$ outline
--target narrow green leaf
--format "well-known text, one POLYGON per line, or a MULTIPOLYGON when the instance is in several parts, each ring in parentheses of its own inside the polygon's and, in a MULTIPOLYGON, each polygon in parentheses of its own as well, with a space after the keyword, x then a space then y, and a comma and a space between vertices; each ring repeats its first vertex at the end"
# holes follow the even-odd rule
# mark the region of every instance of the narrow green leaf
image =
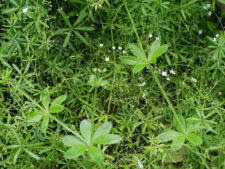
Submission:
POLYGON ((85 31, 94 31, 96 29, 94 27, 88 26, 80 26, 75 28, 76 30, 85 31))
POLYGON ((39 122, 42 118, 44 116, 44 112, 40 110, 36 110, 32 112, 28 118, 28 122, 32 123, 39 122))
POLYGON ((27 149, 24 148, 24 151, 33 158, 37 160, 40 160, 40 157, 27 149))
POLYGON ((180 149, 183 145, 185 141, 185 136, 179 136, 175 138, 172 143, 171 147, 172 151, 176 151, 180 149))
POLYGON ((92 146, 89 147, 88 155, 90 156, 91 160, 93 160, 95 162, 99 163, 103 162, 103 156, 101 151, 98 147, 92 146))
POLYGON ((157 138, 158 141, 162 142, 166 142, 174 140, 175 138, 181 135, 181 134, 175 131, 171 130, 164 132, 160 134, 157 138))
POLYGON ((50 109, 49 108, 50 98, 49 92, 47 87, 46 89, 44 89, 43 93, 41 95, 41 100, 43 105, 46 110, 50 109))
POLYGON ((92 126, 90 122, 86 120, 83 120, 80 125, 80 130, 83 137, 84 137, 88 144, 89 144, 91 140, 92 130, 92 126))
POLYGON ((75 31, 74 30, 75 35, 84 43, 88 46, 90 46, 90 44, 88 42, 79 32, 75 31))
POLYGON ((197 135, 193 133, 189 133, 187 137, 188 141, 189 141, 193 144, 197 146, 202 144, 202 138, 197 135))
POLYGON ((129 47, 132 53, 136 56, 140 58, 146 58, 145 52, 134 44, 129 44, 129 47))
POLYGON ((141 71, 145 68, 146 65, 144 64, 138 64, 137 66, 136 64, 132 71, 134 75, 136 73, 137 73, 141 71))
POLYGON ((130 65, 136 65, 137 63, 137 58, 133 56, 120 56, 120 59, 122 63, 130 65))
POLYGON ((87 145, 74 145, 72 148, 67 151, 66 151, 64 155, 65 159, 74 159, 82 155, 86 151, 87 145))
POLYGON ((93 141, 100 136, 104 135, 109 134, 112 127, 112 123, 110 122, 106 122, 104 123, 99 127, 97 129, 94 134, 92 141, 93 141))
POLYGON ((61 9, 60 8, 59 12, 68 26, 68 27, 72 27, 72 26, 68 18, 68 17, 65 12, 61 9))
POLYGON ((11 9, 7 9, 2 12, 2 14, 8 14, 14 12, 18 10, 18 8, 9 8, 11 9))
POLYGON ((68 33, 64 41, 63 47, 65 48, 68 44, 71 36, 71 32, 68 32, 68 33))
POLYGON ((67 146, 72 146, 70 147, 77 145, 85 145, 85 143, 78 138, 74 136, 68 135, 66 136, 64 136, 62 140, 63 144, 67 146))
POLYGON ((49 116, 44 116, 44 117, 41 124, 41 128, 42 132, 44 132, 45 133, 48 127, 49 121, 49 116))
POLYGON ((103 145, 108 144, 114 144, 118 143, 122 140, 120 136, 112 134, 108 134, 100 136, 98 138, 97 137, 93 143, 96 144, 105 144, 103 145))
POLYGON ((76 21, 73 25, 75 27, 76 26, 83 21, 86 16, 88 15, 86 11, 86 8, 84 8, 80 13, 80 14, 76 21))
POLYGON ((71 29, 67 28, 62 28, 60 29, 59 29, 51 34, 55 35, 58 35, 63 34, 71 29))
POLYGON ((21 148, 19 148, 15 154, 13 159, 13 163, 16 164, 16 162, 21 151, 21 148))

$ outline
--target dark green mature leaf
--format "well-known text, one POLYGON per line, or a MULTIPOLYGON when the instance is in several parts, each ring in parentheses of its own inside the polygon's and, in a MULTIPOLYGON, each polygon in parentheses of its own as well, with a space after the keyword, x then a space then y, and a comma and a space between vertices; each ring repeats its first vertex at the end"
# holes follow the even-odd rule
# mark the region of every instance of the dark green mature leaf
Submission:
POLYGON ((146 58, 145 53, 145 52, 134 44, 129 44, 129 47, 132 53, 136 56, 140 58, 146 58))
POLYGON ((80 26, 75 28, 76 30, 87 31, 94 31, 96 29, 94 27, 88 26, 80 26))
POLYGON ((44 116, 44 112, 40 110, 36 110, 32 112, 28 118, 28 122, 35 123, 35 122, 39 122, 42 118, 44 116))
POLYGON ((95 162, 99 163, 103 162, 103 156, 101 151, 98 147, 92 146, 89 147, 88 155, 90 156, 91 160, 93 160, 95 162))
POLYGON ((110 122, 106 122, 104 123, 99 127, 97 129, 94 134, 92 141, 93 141, 100 136, 104 135, 109 134, 112 127, 112 123, 110 122))
POLYGON ((188 141, 189 141, 193 144, 197 146, 202 144, 202 138, 197 135, 193 133, 189 133, 187 137, 188 141))
POLYGON ((181 135, 181 134, 175 131, 171 130, 164 132, 160 134, 157 138, 158 141, 162 142, 166 142, 174 140, 175 138, 181 135))
POLYGON ((78 38, 84 43, 88 46, 90 46, 90 44, 88 42, 79 32, 75 31, 74 30, 75 36, 76 34, 78 38))
POLYGON ((183 145, 185 141, 185 136, 179 136, 175 138, 172 143, 171 147, 172 151, 176 151, 180 149, 183 145))
POLYGON ((67 151, 66 151, 64 155, 65 159, 74 159, 80 156, 85 153, 86 149, 87 149, 87 145, 74 145, 72 148, 67 151))
POLYGON ((84 20, 84 18, 89 14, 86 12, 86 8, 84 8, 80 13, 79 17, 78 18, 74 24, 73 23, 74 28, 76 26, 84 20))
POLYGON ((92 130, 92 126, 90 122, 86 120, 83 120, 80 125, 80 130, 83 137, 84 137, 88 144, 89 144, 91 140, 92 130))
POLYGON ((136 73, 137 73, 141 71, 145 68, 146 65, 144 64, 138 64, 137 66, 136 64, 132 71, 134 75, 136 73))
POLYGON ((122 63, 130 65, 136 65, 137 63, 137 58, 133 56, 120 56, 120 59, 122 63))
POLYGON ((24 147, 24 151, 29 155, 37 160, 40 160, 40 157, 32 152, 25 148, 24 147))
POLYGON ((77 145, 85 145, 85 143, 76 137, 75 136, 67 135, 68 136, 64 136, 62 140, 63 144, 67 146, 72 146, 70 147, 77 145))
POLYGON ((93 143, 96 144, 114 144, 118 143, 122 140, 120 136, 113 134, 108 134, 100 136, 98 138, 97 137, 93 143))

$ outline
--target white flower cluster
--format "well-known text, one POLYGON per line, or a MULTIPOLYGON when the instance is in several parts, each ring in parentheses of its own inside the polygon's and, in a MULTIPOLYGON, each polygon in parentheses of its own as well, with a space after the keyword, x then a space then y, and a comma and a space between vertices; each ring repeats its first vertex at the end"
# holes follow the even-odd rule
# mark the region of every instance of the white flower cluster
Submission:
MULTIPOLYGON (((167 82, 168 81, 171 80, 170 77, 168 77, 167 71, 163 71, 159 70, 159 74, 160 72, 162 76, 166 77, 167 82)), ((169 73, 172 75, 175 75, 177 73, 172 69, 170 71, 169 69, 169 73)))
MULTIPOLYGON (((116 50, 117 49, 116 46, 112 46, 112 50, 116 50)), ((101 43, 100 42, 99 47, 103 47, 105 45, 101 43)), ((124 48, 120 46, 119 45, 118 50, 121 50, 124 48)), ((124 53, 122 54, 126 54, 128 53, 124 50, 122 52, 124 53)), ((107 58, 106 61, 109 61, 107 58)))
POLYGON ((211 7, 211 4, 207 4, 203 7, 205 10, 209 10, 209 11, 208 12, 208 16, 211 16, 212 14, 213 13, 208 9, 212 8, 211 7))
POLYGON ((219 38, 219 34, 215 34, 217 35, 213 38, 214 43, 215 42, 217 41, 217 38, 219 38))

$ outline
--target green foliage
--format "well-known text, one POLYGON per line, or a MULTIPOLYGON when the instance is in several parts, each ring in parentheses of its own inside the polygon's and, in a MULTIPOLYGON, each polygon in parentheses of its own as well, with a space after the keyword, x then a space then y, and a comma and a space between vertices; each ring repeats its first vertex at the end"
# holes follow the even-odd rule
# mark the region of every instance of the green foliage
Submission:
POLYGON ((68 135, 63 137, 62 141, 64 145, 72 147, 67 151, 66 150, 64 157, 67 159, 74 159, 84 154, 87 149, 88 153, 89 157, 90 155, 91 160, 98 163, 102 163, 103 161, 103 155, 99 147, 94 146, 94 144, 102 145, 115 144, 120 142, 121 141, 121 137, 117 135, 111 134, 109 134, 113 125, 109 122, 106 122, 99 126, 94 133, 95 134, 92 134, 93 130, 92 128, 93 128, 92 124, 88 121, 87 120, 83 120, 80 125, 80 131, 85 141, 85 142, 82 141, 74 136, 68 135))
POLYGON ((225 146, 225 123, 224 94, 225 54, 224 11, 217 5, 219 1, 179 0, 65 0, 60 1, 40 0, 0 0, 0 140, 0 168, 78 168, 89 169, 147 168, 160 169, 169 168, 173 169, 200 168, 225 168, 224 158, 225 146))

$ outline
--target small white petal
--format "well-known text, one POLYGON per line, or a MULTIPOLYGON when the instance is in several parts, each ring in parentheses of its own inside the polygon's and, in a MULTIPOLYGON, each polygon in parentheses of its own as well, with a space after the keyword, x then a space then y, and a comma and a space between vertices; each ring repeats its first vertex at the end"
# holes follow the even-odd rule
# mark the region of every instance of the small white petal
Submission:
POLYGON ((169 76, 168 78, 166 78, 167 81, 171 81, 170 80, 169 76))
POLYGON ((197 79, 196 79, 192 77, 191 81, 192 80, 195 84, 197 81, 197 79))
POLYGON ((216 34, 217 39, 219 36, 219 34, 216 34))
POLYGON ((207 4, 207 8, 210 8, 211 6, 211 4, 207 4))
POLYGON ((114 50, 117 48, 114 46, 111 48, 114 50))
POLYGON ((152 38, 153 36, 153 34, 151 34, 150 33, 149 38, 152 38))
POLYGON ((122 47, 118 47, 119 50, 122 50, 122 47))
POLYGON ((103 44, 98 45, 101 47, 103 47, 103 44))
POLYGON ((155 40, 159 40, 159 36, 158 38, 157 36, 155 40))
POLYGON ((212 14, 212 12, 210 10, 208 13, 208 16, 211 16, 212 14))
POLYGON ((142 97, 145 98, 146 96, 146 94, 143 94, 142 97))
POLYGON ((22 11, 24 13, 26 13, 28 10, 28 8, 23 8, 22 11))
POLYGON ((111 58, 107 57, 105 59, 106 62, 110 61, 110 59, 111 58))
POLYGON ((199 35, 200 35, 204 32, 201 30, 198 31, 199 35))
POLYGON ((162 71, 162 76, 167 76, 167 72, 162 71))
POLYGON ((217 39, 218 38, 213 38, 213 42, 214 40, 216 43, 217 39))
POLYGON ((170 75, 171 74, 175 75, 176 73, 172 68, 170 71, 170 75))
POLYGON ((127 51, 123 50, 123 54, 126 54, 126 52, 127 51))
POLYGON ((139 168, 143 169, 144 167, 140 160, 138 160, 138 164, 139 168))

